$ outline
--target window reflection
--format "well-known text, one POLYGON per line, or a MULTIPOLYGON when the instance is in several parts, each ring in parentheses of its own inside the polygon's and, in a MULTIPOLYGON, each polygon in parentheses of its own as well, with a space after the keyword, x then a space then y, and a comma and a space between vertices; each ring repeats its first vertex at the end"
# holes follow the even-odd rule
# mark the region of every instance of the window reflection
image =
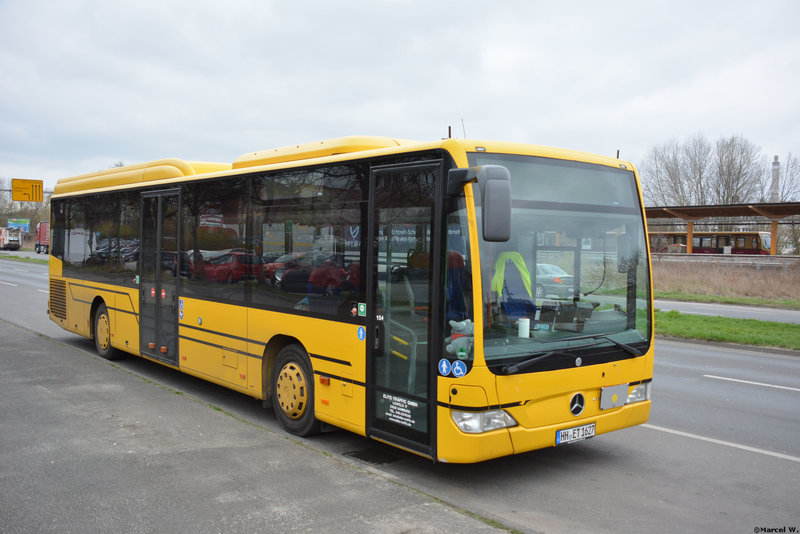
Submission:
POLYGON ((253 302, 259 305, 356 318, 358 301, 363 293, 361 275, 362 239, 362 184, 366 176, 355 166, 337 166, 259 175, 254 181, 251 199, 252 209, 251 246, 263 260, 262 280, 254 287, 253 302))
POLYGON ((53 239, 52 254, 64 261, 64 274, 83 279, 133 286, 139 253, 139 243, 136 237, 139 230, 139 217, 138 194, 117 193, 105 195, 93 195, 52 201, 53 223, 52 235, 53 239))
POLYGON ((183 294, 233 302, 244 302, 246 295, 244 281, 259 280, 259 268, 263 265, 252 251, 246 250, 246 204, 247 182, 243 177, 219 181, 202 181, 185 185, 182 202, 182 218, 181 247, 172 266, 183 279, 183 294))

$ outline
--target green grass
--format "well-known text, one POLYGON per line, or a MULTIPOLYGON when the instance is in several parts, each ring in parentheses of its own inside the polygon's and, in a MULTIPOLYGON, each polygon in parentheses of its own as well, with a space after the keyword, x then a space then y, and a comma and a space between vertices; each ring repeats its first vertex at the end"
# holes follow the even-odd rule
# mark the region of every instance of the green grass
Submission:
POLYGON ((17 256, 5 253, 0 253, 0 259, 10 260, 29 263, 43 264, 46 265, 50 262, 46 259, 30 258, 21 256, 17 256))
POLYGON ((739 319, 685 314, 675 311, 662 312, 655 311, 655 330, 656 334, 665 336, 749 345, 784 348, 796 350, 800 350, 800 325, 795 324, 749 319, 739 319))

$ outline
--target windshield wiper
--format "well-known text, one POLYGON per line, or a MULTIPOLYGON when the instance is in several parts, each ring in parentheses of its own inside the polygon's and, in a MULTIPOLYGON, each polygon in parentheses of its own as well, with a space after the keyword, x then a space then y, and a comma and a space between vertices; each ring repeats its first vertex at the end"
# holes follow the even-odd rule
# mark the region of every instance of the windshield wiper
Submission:
POLYGON ((559 350, 555 350, 531 358, 524 361, 506 365, 500 368, 500 373, 505 374, 515 374, 526 369, 535 363, 553 356, 566 356, 573 357, 574 355, 568 352, 559 350))
MULTIPOLYGON (((626 344, 609 337, 612 333, 599 333, 540 341, 543 343, 590 339, 601 339, 611 343, 631 356, 635 357, 642 356, 644 353, 626 344)), ((575 356, 573 353, 562 350, 555 350, 538 355, 526 360, 506 365, 500 368, 500 373, 505 374, 515 374, 528 368, 539 361, 555 356, 566 356, 571 357, 575 356)), ((570 349, 585 349, 593 345, 581 345, 570 349)))
POLYGON ((626 344, 613 339, 609 336, 614 332, 604 333, 590 334, 556 339, 543 341, 544 342, 567 341, 587 339, 602 339, 611 343, 625 352, 630 355, 636 357, 642 356, 644 353, 626 344))

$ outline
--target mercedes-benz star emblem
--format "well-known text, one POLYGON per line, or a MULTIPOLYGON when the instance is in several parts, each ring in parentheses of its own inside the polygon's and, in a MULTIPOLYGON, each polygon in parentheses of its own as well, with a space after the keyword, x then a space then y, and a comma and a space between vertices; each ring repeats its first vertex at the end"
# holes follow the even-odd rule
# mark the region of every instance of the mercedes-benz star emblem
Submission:
POLYGON ((571 398, 570 405, 570 410, 573 415, 576 416, 580 415, 584 411, 585 401, 584 397, 581 393, 577 393, 571 398))

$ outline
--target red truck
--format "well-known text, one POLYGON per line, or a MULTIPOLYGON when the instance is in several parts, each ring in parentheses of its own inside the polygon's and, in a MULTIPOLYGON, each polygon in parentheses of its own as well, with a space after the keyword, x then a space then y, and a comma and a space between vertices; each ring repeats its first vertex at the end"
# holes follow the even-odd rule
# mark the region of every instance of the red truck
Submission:
POLYGON ((48 254, 50 241, 49 230, 49 222, 45 221, 38 223, 36 227, 35 240, 35 249, 36 253, 42 253, 48 254))

